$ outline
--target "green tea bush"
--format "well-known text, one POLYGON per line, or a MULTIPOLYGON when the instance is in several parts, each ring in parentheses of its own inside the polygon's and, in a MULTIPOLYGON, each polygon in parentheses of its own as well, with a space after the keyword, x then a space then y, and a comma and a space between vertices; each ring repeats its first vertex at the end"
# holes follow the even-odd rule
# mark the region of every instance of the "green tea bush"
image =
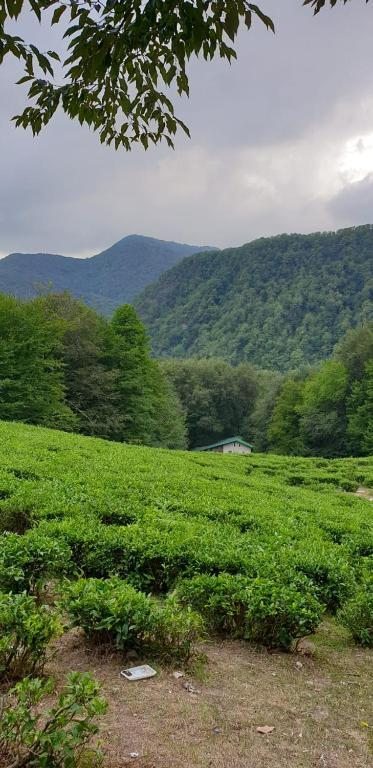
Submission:
POLYGON ((174 595, 169 597, 165 600, 153 606, 153 633, 151 641, 151 650, 166 661, 178 660, 182 662, 190 659, 194 644, 203 635, 204 627, 202 617, 189 606, 181 607, 174 595))
POLYGON ((190 576, 202 572, 213 573, 226 572, 236 573, 249 570, 256 551, 256 547, 233 526, 216 524, 202 519, 189 520, 175 514, 171 517, 147 517, 139 523, 126 526, 105 526, 96 521, 68 520, 43 524, 42 529, 46 536, 63 539, 71 548, 74 561, 86 577, 105 578, 115 575, 130 580, 133 585, 143 590, 161 593, 169 591, 181 575, 190 576))
POLYGON ((131 585, 115 577, 107 580, 91 579, 81 579, 67 587, 62 603, 70 618, 72 625, 82 627, 88 638, 96 643, 109 643, 119 650, 134 648, 142 650, 149 649, 158 655, 187 659, 190 655, 193 642, 197 639, 202 629, 202 619, 189 609, 183 609, 172 598, 163 602, 153 599, 138 591, 131 585))
MULTIPOLYGON (((68 681, 53 707, 45 711, 42 706, 43 699, 53 693, 53 681, 43 679, 26 679, 16 685, 9 693, 6 705, 0 715, 0 751, 7 759, 7 765, 16 768, 75 768, 83 762, 86 743, 98 732, 97 717, 105 713, 107 705, 100 693, 99 684, 88 674, 80 674, 75 672, 68 675, 68 681)), ((90 754, 94 759, 91 765, 98 764, 99 754, 90 748, 90 754)))
POLYGON ((14 679, 42 672, 46 659, 47 647, 52 638, 56 636, 60 629, 60 622, 47 606, 37 606, 35 598, 25 594, 0 594, 0 679, 14 679))
POLYGON ((48 580, 68 574, 72 568, 70 547, 63 541, 46 536, 35 529, 22 536, 15 534, 6 534, 0 537, 0 590, 4 592, 10 591, 15 592, 21 592, 25 591, 31 594, 39 596, 48 580))
POLYGON ((251 580, 242 576, 234 576, 223 573, 216 576, 202 575, 184 580, 177 586, 176 595, 183 604, 188 604, 205 618, 209 628, 219 633, 242 637, 245 632, 247 601, 246 589, 251 580))
POLYGON ((277 647, 288 651, 294 641, 314 632, 321 619, 322 613, 322 607, 312 594, 298 590, 288 585, 283 585, 269 580, 257 579, 246 589, 247 603, 245 631, 245 639, 262 644, 270 648, 277 647))
POLYGON ((315 594, 318 600, 333 614, 343 604, 352 593, 355 586, 353 570, 345 554, 337 551, 333 548, 323 549, 322 542, 310 541, 308 549, 298 549, 290 558, 291 567, 297 572, 307 577, 313 585, 315 594))
POLYGON ((359 557, 363 557, 365 558, 373 556, 373 531, 367 528, 365 529, 361 525, 360 531, 352 534, 348 537, 346 537, 346 546, 348 550, 354 558, 359 557))
POLYGON ((352 598, 343 607, 338 615, 340 622, 349 629, 355 641, 362 646, 373 647, 373 579, 371 576, 370 579, 364 582, 352 598))

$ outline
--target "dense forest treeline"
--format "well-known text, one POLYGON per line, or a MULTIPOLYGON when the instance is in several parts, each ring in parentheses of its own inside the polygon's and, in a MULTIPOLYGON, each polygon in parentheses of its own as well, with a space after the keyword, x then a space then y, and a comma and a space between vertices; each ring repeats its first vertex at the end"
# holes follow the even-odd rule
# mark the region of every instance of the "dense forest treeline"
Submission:
POLYGON ((149 330, 154 354, 158 357, 221 357, 234 364, 246 361, 265 369, 285 371, 315 364, 331 355, 335 345, 349 329, 373 319, 373 226, 368 225, 332 232, 307 235, 285 235, 260 239, 238 248, 190 256, 164 274, 136 300, 135 305, 149 330))
POLYGON ((252 442, 255 437, 255 448, 264 451, 267 447, 267 432, 273 403, 282 381, 281 374, 265 371, 261 371, 246 363, 233 367, 223 360, 211 359, 166 360, 161 362, 162 369, 179 397, 185 414, 188 439, 191 448, 212 443, 223 438, 238 435, 252 442))
POLYGON ((333 357, 305 375, 300 374, 288 377, 284 381, 277 396, 268 428, 268 442, 271 449, 283 454, 317 455, 332 457, 355 455, 367 455, 373 453, 373 322, 359 329, 349 332, 336 349, 333 357))
POLYGON ((0 294, 0 418, 6 420, 18 420, 115 440, 181 449, 186 446, 184 418, 178 398, 156 362, 150 357, 145 329, 130 304, 119 307, 109 322, 81 302, 64 293, 44 296, 30 301, 23 301, 0 294))
POLYGON ((238 434, 253 443, 256 450, 290 454, 332 456, 363 455, 373 452, 373 323, 368 323, 348 333, 337 347, 332 357, 318 366, 309 366, 287 375, 259 369, 245 362, 233 367, 222 359, 155 360, 151 358, 147 334, 133 307, 125 305, 118 308, 110 321, 68 294, 45 295, 27 302, 0 295, 0 419, 24 421, 118 441, 172 448, 193 448, 238 434))
POLYGON ((185 412, 189 443, 192 447, 211 443, 224 437, 239 435, 253 443, 256 450, 296 455, 332 457, 373 454, 373 326, 372 322, 349 332, 336 348, 333 357, 314 367, 308 366, 297 372, 286 375, 274 372, 258 370, 246 363, 233 367, 221 359, 163 361, 162 367, 179 397, 185 412))

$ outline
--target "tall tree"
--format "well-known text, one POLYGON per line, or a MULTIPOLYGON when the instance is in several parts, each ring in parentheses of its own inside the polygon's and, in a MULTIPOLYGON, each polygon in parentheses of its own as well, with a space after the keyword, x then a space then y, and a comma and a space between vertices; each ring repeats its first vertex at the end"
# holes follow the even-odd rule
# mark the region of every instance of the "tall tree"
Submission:
POLYGON ((8 296, 0 295, 0 418, 7 420, 15 420, 67 429, 73 428, 76 422, 73 414, 65 402, 62 367, 59 360, 61 349, 63 330, 60 321, 47 317, 40 306, 34 303, 22 302, 8 296))
POLYGON ((364 375, 361 379, 354 382, 351 392, 347 402, 347 415, 348 419, 347 430, 349 441, 349 447, 352 453, 356 455, 366 455, 373 454, 373 356, 365 365, 364 375))
POLYGON ((150 438, 150 445, 173 449, 187 449, 187 433, 184 412, 180 400, 174 387, 164 374, 158 362, 152 360, 153 370, 152 377, 153 387, 152 410, 152 424, 150 438))
POLYGON ((269 430, 269 426, 271 422, 275 405, 283 382, 283 376, 276 371, 258 370, 257 375, 257 394, 252 412, 249 416, 248 421, 247 431, 255 447, 255 451, 264 452, 270 450, 269 430))
POLYGON ((118 308, 114 314, 111 323, 115 338, 115 353, 118 370, 118 389, 120 402, 123 415, 124 433, 124 438, 131 442, 150 442, 153 429, 154 389, 154 371, 149 352, 149 344, 144 326, 131 305, 126 304, 118 308))
POLYGON ((123 439, 123 419, 117 387, 119 373, 116 366, 114 334, 108 322, 83 303, 66 293, 51 294, 36 300, 49 317, 62 321, 63 333, 61 359, 63 366, 65 391, 68 404, 75 415, 78 430, 84 434, 119 440, 123 439))
POLYGON ((304 382, 303 402, 300 408, 300 436, 306 452, 312 455, 333 456, 343 456, 346 452, 346 398, 348 390, 348 373, 343 363, 333 359, 326 362, 304 382))
POLYGON ((292 455, 301 453, 303 448, 300 433, 300 427, 301 407, 303 403, 303 398, 304 382, 298 381, 294 379, 287 379, 284 383, 277 398, 272 417, 269 425, 268 434, 271 449, 277 452, 292 455))
POLYGON ((373 359, 373 320, 350 330, 343 338, 336 348, 335 353, 336 358, 342 362, 348 372, 350 381, 360 380, 364 377, 366 363, 373 359))

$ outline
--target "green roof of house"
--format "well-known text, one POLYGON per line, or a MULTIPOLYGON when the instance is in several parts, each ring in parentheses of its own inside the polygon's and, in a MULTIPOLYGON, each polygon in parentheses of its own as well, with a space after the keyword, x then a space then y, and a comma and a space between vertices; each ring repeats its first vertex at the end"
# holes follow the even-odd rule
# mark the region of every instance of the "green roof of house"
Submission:
POLYGON ((239 436, 224 439, 212 444, 195 448, 194 451, 201 451, 210 450, 232 443, 237 442, 246 447, 253 448, 253 445, 245 441, 239 436))

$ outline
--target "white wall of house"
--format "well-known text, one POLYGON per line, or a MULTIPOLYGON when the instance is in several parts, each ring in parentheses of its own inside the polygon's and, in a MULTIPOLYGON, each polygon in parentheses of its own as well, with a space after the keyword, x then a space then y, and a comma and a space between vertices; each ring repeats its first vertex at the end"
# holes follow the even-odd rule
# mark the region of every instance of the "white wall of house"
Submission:
POLYGON ((252 452, 250 448, 241 444, 238 442, 234 442, 223 445, 223 453, 249 454, 252 452))

